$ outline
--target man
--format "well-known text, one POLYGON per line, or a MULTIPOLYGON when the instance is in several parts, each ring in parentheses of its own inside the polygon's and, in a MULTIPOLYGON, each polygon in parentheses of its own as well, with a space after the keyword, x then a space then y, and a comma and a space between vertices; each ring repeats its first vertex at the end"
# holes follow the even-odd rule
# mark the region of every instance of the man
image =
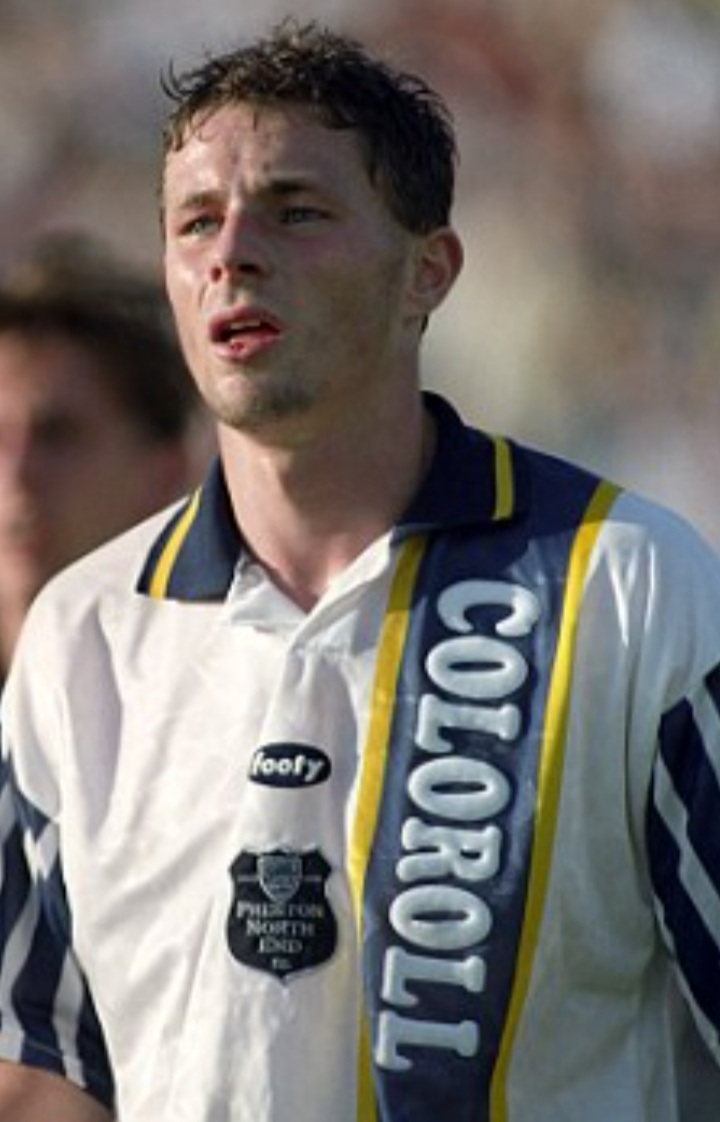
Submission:
POLYGON ((387 68, 348 41, 317 28, 285 24, 267 38, 212 61, 170 84, 177 103, 167 132, 164 201, 167 283, 189 367, 218 421, 220 459, 198 493, 69 569, 40 596, 29 617, 4 702, 5 957, 0 981, 6 1122, 52 1117, 60 1122, 287 1122, 453 1118, 454 1122, 713 1122, 718 1108, 718 895, 720 567, 694 534, 668 514, 574 467, 465 427, 448 404, 418 391, 421 336, 461 269, 461 244, 450 223, 455 144, 443 105, 421 82, 387 68))
POLYGON ((91 238, 58 235, 39 240, 0 288, 0 663, 4 677, 30 601, 52 573, 184 493, 191 482, 193 421, 201 412, 154 284, 114 258, 91 238))

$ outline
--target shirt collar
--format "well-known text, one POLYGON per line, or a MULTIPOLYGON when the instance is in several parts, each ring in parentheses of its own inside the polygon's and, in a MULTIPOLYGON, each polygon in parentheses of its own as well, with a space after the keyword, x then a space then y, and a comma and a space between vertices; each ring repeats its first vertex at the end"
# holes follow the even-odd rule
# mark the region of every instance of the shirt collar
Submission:
MULTIPOLYGON (((438 439, 433 463, 415 499, 394 528, 393 539, 397 542, 417 533, 431 533, 455 528, 486 525, 513 519, 526 509, 527 488, 514 445, 503 439, 466 426, 450 404, 438 395, 426 393, 424 399, 436 422, 438 439)), ((204 484, 188 500, 177 507, 154 542, 144 564, 137 590, 154 598, 195 601, 224 600, 245 547, 233 514, 220 460, 214 460, 204 484)))

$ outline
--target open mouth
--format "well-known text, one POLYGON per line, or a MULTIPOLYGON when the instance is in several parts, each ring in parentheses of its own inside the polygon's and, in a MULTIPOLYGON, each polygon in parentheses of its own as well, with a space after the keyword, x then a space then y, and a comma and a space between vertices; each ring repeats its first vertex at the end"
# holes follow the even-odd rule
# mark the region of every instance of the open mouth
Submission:
POLYGON ((220 343, 230 343, 236 340, 250 336, 266 335, 274 335, 278 332, 265 322, 260 320, 250 320, 252 321, 233 322, 223 325, 219 330, 217 338, 220 343))
POLYGON ((263 345, 276 339, 280 334, 280 325, 271 317, 264 313, 243 311, 217 316, 210 323, 210 337, 212 342, 221 346, 228 347, 234 350, 263 345))

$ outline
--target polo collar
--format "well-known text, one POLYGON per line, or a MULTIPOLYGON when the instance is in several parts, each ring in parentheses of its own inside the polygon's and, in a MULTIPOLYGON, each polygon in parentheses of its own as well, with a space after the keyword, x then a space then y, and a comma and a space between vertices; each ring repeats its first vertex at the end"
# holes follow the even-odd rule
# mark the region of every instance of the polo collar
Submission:
MULTIPOLYGON (((433 463, 416 497, 393 529, 393 540, 399 542, 411 536, 508 521, 520 515, 527 508, 527 486, 516 447, 505 439, 467 427, 447 401, 435 394, 424 393, 424 401, 436 421, 438 439, 433 463)), ((220 460, 215 458, 203 485, 174 511, 153 544, 146 559, 137 586, 138 591, 154 598, 187 601, 222 601, 226 596, 245 547, 234 517, 220 460)))

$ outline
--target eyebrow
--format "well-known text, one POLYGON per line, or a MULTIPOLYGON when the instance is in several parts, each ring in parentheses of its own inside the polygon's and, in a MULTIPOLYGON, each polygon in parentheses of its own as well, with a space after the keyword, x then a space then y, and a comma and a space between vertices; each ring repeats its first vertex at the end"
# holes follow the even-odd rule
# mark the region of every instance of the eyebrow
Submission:
MULTIPOLYGON (((281 199, 291 197, 309 191, 324 191, 320 184, 311 178, 293 174, 286 177, 278 177, 261 186, 257 193, 258 195, 281 199)), ((224 191, 217 189, 206 189, 192 192, 182 198, 174 205, 174 209, 185 211, 200 209, 208 206, 215 205, 224 198, 224 191)))
POLYGON ((222 192, 211 190, 193 192, 184 196, 175 203, 172 204, 174 209, 185 211, 201 209, 207 206, 217 203, 222 196, 222 192))

